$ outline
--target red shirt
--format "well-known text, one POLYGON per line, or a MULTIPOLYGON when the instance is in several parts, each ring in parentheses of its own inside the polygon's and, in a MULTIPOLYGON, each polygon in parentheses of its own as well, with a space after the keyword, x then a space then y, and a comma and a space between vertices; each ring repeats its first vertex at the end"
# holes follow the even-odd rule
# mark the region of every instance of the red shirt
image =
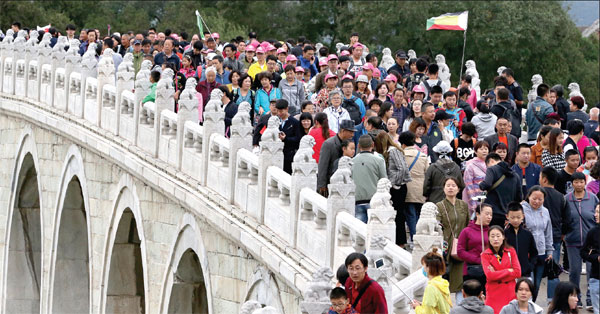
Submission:
MULTIPOLYGON (((387 303, 383 289, 376 281, 373 281, 363 294, 355 308, 356 311, 360 313, 379 314, 388 314, 387 303)), ((353 304, 355 299, 357 298, 361 287, 372 279, 366 274, 358 289, 354 289, 354 283, 349 276, 345 284, 345 288, 350 305, 353 304)))

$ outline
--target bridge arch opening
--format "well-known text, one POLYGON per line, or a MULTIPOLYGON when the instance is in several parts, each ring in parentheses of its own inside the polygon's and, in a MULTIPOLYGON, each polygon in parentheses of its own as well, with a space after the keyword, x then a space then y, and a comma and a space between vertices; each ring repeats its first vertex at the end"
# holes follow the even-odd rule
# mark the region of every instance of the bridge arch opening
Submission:
POLYGON ((188 249, 184 253, 178 263, 177 269, 174 275, 169 301, 168 313, 209 313, 208 308, 207 292, 204 280, 204 277, 198 255, 192 249, 188 249))
POLYGON ((80 182, 77 176, 73 176, 67 186, 64 198, 58 233, 58 242, 56 248, 56 257, 54 273, 53 294, 53 301, 52 312, 57 313, 90 313, 89 296, 89 268, 88 237, 86 211, 80 182))
POLYGON ((111 255, 110 266, 107 288, 106 313, 145 313, 145 304, 144 273, 143 268, 140 236, 134 215, 131 209, 127 208, 123 213, 118 224, 111 255))
POLYGON ((14 205, 10 219, 10 233, 6 272, 6 305, 5 309, 7 313, 31 313, 40 311, 41 262, 41 224, 40 201, 37 174, 32 155, 28 152, 24 158, 18 173, 17 186, 14 205))

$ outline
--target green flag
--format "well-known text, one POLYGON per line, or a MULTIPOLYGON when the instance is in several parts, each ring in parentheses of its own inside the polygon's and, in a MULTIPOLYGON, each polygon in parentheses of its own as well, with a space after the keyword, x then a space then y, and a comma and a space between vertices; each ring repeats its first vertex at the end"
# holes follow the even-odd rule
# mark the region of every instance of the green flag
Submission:
POLYGON ((195 12, 197 19, 197 23, 199 30, 199 35, 202 39, 203 33, 203 27, 200 15, 197 9, 195 12))

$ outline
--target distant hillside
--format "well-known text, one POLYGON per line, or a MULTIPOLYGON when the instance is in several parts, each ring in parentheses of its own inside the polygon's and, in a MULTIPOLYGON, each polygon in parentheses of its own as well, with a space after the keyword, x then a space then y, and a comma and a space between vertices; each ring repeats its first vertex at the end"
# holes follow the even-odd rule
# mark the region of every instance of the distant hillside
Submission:
POLYGON ((600 1, 563 1, 562 5, 565 9, 570 6, 569 14, 574 22, 579 27, 588 26, 592 24, 595 20, 599 18, 600 5, 600 1))

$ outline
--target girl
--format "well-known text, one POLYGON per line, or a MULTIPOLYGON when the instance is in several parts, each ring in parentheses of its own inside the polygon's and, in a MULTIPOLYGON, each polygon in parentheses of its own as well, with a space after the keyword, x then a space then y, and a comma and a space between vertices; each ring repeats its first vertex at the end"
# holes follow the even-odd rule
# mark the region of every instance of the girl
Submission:
POLYGON ((542 150, 542 163, 543 167, 550 166, 559 172, 564 168, 566 164, 565 159, 564 152, 562 151, 563 135, 563 131, 559 128, 552 128, 548 135, 548 148, 542 150))
POLYGON ((315 140, 315 144, 313 147, 314 152, 313 157, 316 160, 317 164, 319 160, 321 147, 324 141, 330 137, 334 136, 337 134, 329 129, 328 118, 326 113, 319 112, 315 115, 314 122, 314 127, 309 131, 309 135, 311 135, 315 140))
POLYGON ((410 106, 411 108, 410 115, 404 120, 402 128, 402 132, 408 131, 412 122, 416 118, 420 118, 422 115, 421 109, 422 103, 422 101, 418 100, 414 100, 410 106))
POLYGON ((489 225, 492 219, 492 207, 488 204, 482 204, 475 208, 476 219, 470 222, 468 226, 460 232, 457 251, 460 258, 464 261, 463 272, 463 281, 474 279, 479 281, 484 288, 487 281, 481 264, 481 255, 488 242, 488 237, 489 225))
POLYGON ((193 66, 192 63, 191 56, 189 55, 184 55, 182 62, 182 66, 179 72, 183 74, 186 78, 192 77, 196 75, 196 71, 193 66))
POLYGON ((451 253, 454 247, 461 232, 467 226, 469 219, 468 207, 465 201, 457 199, 457 195, 460 190, 458 180, 449 176, 444 182, 443 189, 446 198, 436 204, 438 210, 437 219, 442 226, 444 242, 447 249, 446 258, 446 262, 449 268, 449 274, 448 279, 450 283, 450 292, 455 293, 460 293, 463 280, 463 262, 451 256, 451 253))
POLYGON ((421 262, 423 266, 423 274, 428 278, 428 282, 424 292, 422 303, 414 299, 411 304, 417 314, 429 314, 434 313, 445 314, 449 313, 452 305, 447 281, 440 276, 445 273, 446 269, 442 256, 437 253, 437 248, 433 248, 433 250, 422 257, 421 262))
POLYGON ((312 116, 309 112, 303 112, 300 116, 299 118, 302 129, 301 132, 301 136, 308 135, 313 125, 313 121, 312 116))
POLYGON ((521 277, 521 271, 516 252, 513 248, 506 244, 504 231, 500 226, 494 225, 488 230, 489 247, 482 253, 481 258, 483 270, 487 280, 486 287, 486 291, 487 295, 485 304, 488 305, 494 309, 494 313, 498 314, 504 305, 508 304, 515 296, 505 292, 515 290, 515 279, 521 277))
POLYGON ((426 135, 425 134, 427 126, 424 120, 420 117, 414 119, 412 123, 410 124, 409 131, 415 134, 415 144, 418 150, 423 154, 428 155, 428 146, 426 140, 422 138, 426 135))
POLYGON ((479 188, 479 184, 485 179, 487 168, 485 161, 489 151, 489 145, 487 141, 478 141, 474 147, 476 158, 467 161, 464 173, 465 190, 463 190, 462 199, 468 203, 469 213, 472 214, 479 203, 473 198, 483 194, 479 188))
POLYGON ((552 314, 574 314, 578 313, 577 306, 578 300, 578 296, 580 292, 579 288, 571 282, 567 281, 565 282, 561 282, 556 286, 554 295, 548 309, 547 313, 552 314))
POLYGON ((543 310, 541 307, 534 303, 529 301, 532 295, 533 288, 533 284, 530 279, 525 278, 521 278, 517 280, 515 287, 516 298, 502 308, 500 314, 542 314, 543 310))
POLYGON ((542 187, 538 186, 532 186, 529 190, 525 199, 522 203, 525 220, 525 228, 531 232, 535 241, 538 254, 533 272, 533 276, 535 287, 533 294, 533 301, 536 301, 540 285, 544 272, 545 261, 552 259, 553 246, 552 227, 549 211, 543 206, 546 193, 542 187))

